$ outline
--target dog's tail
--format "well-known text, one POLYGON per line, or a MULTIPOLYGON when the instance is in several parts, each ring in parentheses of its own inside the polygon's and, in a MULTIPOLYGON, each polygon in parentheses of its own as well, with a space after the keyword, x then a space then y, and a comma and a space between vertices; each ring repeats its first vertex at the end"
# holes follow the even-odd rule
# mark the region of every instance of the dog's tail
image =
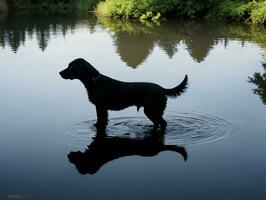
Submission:
POLYGON ((170 89, 165 89, 164 92, 165 90, 165 95, 169 97, 174 98, 180 95, 185 92, 186 89, 188 84, 188 79, 187 74, 184 79, 179 85, 174 88, 170 89))

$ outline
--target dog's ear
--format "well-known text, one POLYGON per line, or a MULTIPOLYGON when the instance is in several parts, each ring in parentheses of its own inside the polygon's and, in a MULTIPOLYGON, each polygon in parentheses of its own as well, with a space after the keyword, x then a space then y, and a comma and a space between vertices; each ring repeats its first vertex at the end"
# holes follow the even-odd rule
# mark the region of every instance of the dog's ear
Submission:
POLYGON ((72 72, 76 78, 81 79, 93 79, 99 76, 100 73, 88 62, 84 59, 82 58, 78 58, 69 63, 68 70, 72 72))
POLYGON ((95 78, 100 75, 99 71, 94 68, 90 63, 85 60, 83 62, 86 66, 87 73, 88 73, 91 78, 95 78))
POLYGON ((75 62, 80 63, 84 63, 88 62, 84 59, 82 58, 78 58, 74 60, 75 62))

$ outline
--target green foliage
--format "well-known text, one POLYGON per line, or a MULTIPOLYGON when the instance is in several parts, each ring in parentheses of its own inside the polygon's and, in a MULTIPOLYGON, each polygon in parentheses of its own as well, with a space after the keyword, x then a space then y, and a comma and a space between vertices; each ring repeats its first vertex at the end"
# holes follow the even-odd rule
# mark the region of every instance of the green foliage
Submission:
POLYGON ((88 6, 88 10, 92 11, 96 9, 97 6, 101 0, 88 0, 87 2, 88 6))
POLYGON ((98 5, 96 10, 99 15, 110 17, 127 18, 141 18, 141 20, 147 19, 150 20, 158 20, 161 16, 174 15, 172 14, 193 17, 203 15, 209 9, 214 5, 217 0, 157 0, 105 0, 98 5))
POLYGON ((236 21, 250 21, 254 23, 266 23, 266 0, 257 0, 259 1, 251 0, 106 0, 101 2, 100 2, 96 8, 97 13, 102 16, 117 18, 140 18, 140 20, 158 21, 161 17, 171 15, 176 15, 184 17, 194 18, 199 17, 216 17, 230 19, 236 21))
POLYGON ((182 14, 191 18, 193 18, 197 16, 202 16, 206 15, 210 8, 214 7, 217 2, 220 2, 217 0, 189 0, 185 1, 182 2, 184 2, 182 8, 181 12, 182 14))
POLYGON ((88 9, 88 0, 7 0, 8 7, 12 7, 16 9, 24 9, 29 8, 34 10, 37 12, 44 12, 52 13, 63 12, 67 12, 75 10, 83 10, 88 9))
POLYGON ((142 20, 147 19, 151 19, 155 20, 160 18, 162 14, 166 14, 171 12, 175 10, 175 8, 179 6, 180 2, 179 0, 105 0, 107 1, 100 2, 96 10, 99 15, 108 17, 123 18, 140 18, 140 16, 142 20))
POLYGON ((266 23, 266 1, 260 1, 262 2, 258 2, 255 8, 251 12, 251 16, 252 22, 257 23, 266 23))
POLYGON ((224 0, 226 1, 221 1, 215 9, 214 15, 217 16, 224 18, 228 18, 233 20, 236 21, 249 21, 253 23, 258 23, 262 24, 266 22, 266 0, 254 1, 256 0, 248 1, 224 0))
POLYGON ((254 7, 255 2, 245 2, 245 3, 241 1, 226 0, 224 1, 219 3, 217 7, 215 9, 216 12, 215 15, 221 17, 226 18, 230 18, 236 20, 245 20, 249 18, 250 14, 250 13, 254 7))
POLYGON ((237 21, 246 21, 259 24, 266 24, 266 0, 6 0, 10 7, 21 8, 33 8, 38 12, 46 12, 50 13, 75 11, 80 10, 95 10, 98 15, 113 18, 122 18, 126 19, 131 18, 139 18, 142 22, 147 21, 158 23, 157 22, 161 19, 170 15, 192 18, 205 17, 215 17, 237 21))

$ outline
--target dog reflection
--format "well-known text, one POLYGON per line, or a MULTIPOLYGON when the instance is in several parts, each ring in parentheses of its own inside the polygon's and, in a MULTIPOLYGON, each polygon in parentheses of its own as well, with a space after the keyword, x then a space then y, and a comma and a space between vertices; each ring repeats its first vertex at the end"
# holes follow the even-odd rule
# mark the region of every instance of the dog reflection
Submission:
POLYGON ((173 145, 165 145, 163 139, 158 136, 153 136, 137 139, 117 137, 96 136, 92 142, 84 152, 69 152, 68 157, 69 161, 75 165, 80 174, 94 174, 105 164, 113 160, 123 157, 136 155, 149 157, 154 156, 158 154, 163 151, 172 151, 178 153, 183 157, 184 161, 188 160, 187 159, 187 153, 185 148, 181 146, 173 145))

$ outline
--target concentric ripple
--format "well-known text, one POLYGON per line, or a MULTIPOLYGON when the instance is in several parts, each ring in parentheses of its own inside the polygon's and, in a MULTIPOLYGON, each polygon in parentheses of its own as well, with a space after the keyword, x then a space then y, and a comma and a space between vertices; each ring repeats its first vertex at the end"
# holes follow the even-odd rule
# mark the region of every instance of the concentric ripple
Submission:
MULTIPOLYGON (((229 121, 217 116, 211 115, 205 113, 189 112, 179 112, 177 115, 167 114, 164 117, 168 123, 164 138, 166 144, 186 145, 184 146, 199 144, 216 141, 223 139, 232 134, 233 130, 233 124, 229 121)), ((145 137, 150 134, 153 127, 151 122, 147 118, 143 117, 123 117, 119 118, 113 118, 109 119, 109 124, 107 129, 107 133, 109 136, 113 136, 135 138, 141 138, 145 137)), ((96 133, 96 128, 92 125, 96 123, 96 120, 89 121, 80 121, 74 124, 69 130, 68 135, 76 139, 83 140, 87 141, 94 137, 96 133)))

